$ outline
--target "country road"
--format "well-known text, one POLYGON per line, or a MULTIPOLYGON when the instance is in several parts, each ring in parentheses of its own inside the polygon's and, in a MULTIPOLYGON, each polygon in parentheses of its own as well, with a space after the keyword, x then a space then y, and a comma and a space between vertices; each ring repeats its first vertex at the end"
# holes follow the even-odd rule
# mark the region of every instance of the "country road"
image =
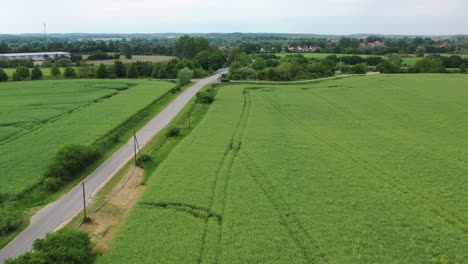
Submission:
MULTIPOLYGON (((18 256, 32 249, 32 244, 36 239, 45 237, 47 233, 53 231, 62 224, 65 223, 82 210, 83 206, 82 188, 80 183, 57 200, 41 209, 33 215, 29 226, 24 230, 13 240, 0 251, 0 263, 3 263, 6 259, 18 256)), ((175 117, 199 90, 209 83, 216 82, 219 75, 215 74, 194 84, 183 92, 161 112, 136 133, 141 148, 145 145, 175 117)), ((86 193, 86 200, 90 200, 95 193, 133 157, 134 152, 133 137, 128 142, 119 149, 88 176, 83 181, 85 185, 86 193)))

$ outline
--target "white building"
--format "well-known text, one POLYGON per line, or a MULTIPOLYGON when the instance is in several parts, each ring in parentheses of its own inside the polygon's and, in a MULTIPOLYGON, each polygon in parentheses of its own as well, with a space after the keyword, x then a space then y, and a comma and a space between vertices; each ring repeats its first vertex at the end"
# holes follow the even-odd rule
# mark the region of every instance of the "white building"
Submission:
POLYGON ((40 52, 36 53, 16 53, 0 54, 0 58, 13 59, 31 59, 36 61, 40 61, 45 59, 45 57, 61 57, 61 56, 69 58, 71 55, 71 53, 65 52, 40 52))

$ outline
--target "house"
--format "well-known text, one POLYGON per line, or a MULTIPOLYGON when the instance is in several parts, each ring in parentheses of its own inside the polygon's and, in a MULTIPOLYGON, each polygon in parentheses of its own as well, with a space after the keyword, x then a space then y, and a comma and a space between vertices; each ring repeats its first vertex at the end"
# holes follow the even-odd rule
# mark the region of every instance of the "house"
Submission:
POLYGON ((368 42, 366 45, 369 47, 385 47, 384 43, 380 41, 376 41, 374 42, 368 42))
POLYGON ((41 61, 45 59, 47 57, 65 57, 69 58, 71 57, 71 53, 65 52, 38 52, 36 53, 16 53, 0 54, 0 58, 5 58, 10 60, 17 59, 31 59, 35 61, 41 61))

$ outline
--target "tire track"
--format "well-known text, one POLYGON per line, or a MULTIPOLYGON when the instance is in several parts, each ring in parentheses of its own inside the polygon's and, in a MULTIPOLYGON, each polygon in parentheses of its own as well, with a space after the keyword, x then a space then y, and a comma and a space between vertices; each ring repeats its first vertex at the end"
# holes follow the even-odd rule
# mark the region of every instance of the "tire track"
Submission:
POLYGON ((245 150, 241 150, 241 155, 239 155, 240 160, 246 167, 254 181, 259 188, 272 205, 278 216, 281 224, 285 226, 290 236, 296 245, 300 250, 307 263, 327 263, 328 261, 326 255, 322 253, 317 241, 313 237, 307 230, 304 225, 297 216, 295 211, 290 207, 286 201, 261 169, 249 155, 245 150))
MULTIPOLYGON (((234 132, 231 138, 229 146, 225 152, 223 159, 216 170, 215 179, 211 191, 211 197, 209 205, 209 210, 213 210, 213 206, 215 201, 216 190, 220 185, 223 191, 223 196, 221 201, 222 207, 222 211, 220 215, 223 216, 227 197, 227 188, 235 158, 236 158, 241 147, 242 139, 248 120, 250 113, 251 100, 249 90, 243 90, 244 102, 241 112, 239 121, 235 128, 234 132), (224 176, 225 178, 224 182, 220 184, 220 179, 224 176), (225 175, 222 175, 224 171, 225 175)), ((203 263, 205 262, 204 258, 206 253, 205 245, 207 241, 208 225, 208 220, 205 224, 202 236, 202 240, 198 262, 199 263, 203 263)), ((217 228, 216 242, 217 248, 215 252, 214 260, 207 261, 216 263, 218 262, 221 252, 220 242, 222 238, 222 220, 217 228)))
POLYGON ((458 228, 465 232, 468 230, 466 222, 457 215, 441 207, 432 205, 432 207, 425 203, 426 199, 422 194, 407 186, 402 182, 396 178, 392 178, 387 172, 381 169, 362 158, 357 157, 356 155, 337 143, 321 135, 312 129, 303 124, 298 120, 278 103, 263 93, 261 93, 262 97, 273 107, 288 120, 302 130, 313 135, 316 139, 329 147, 334 151, 342 154, 367 171, 372 173, 383 182, 405 195, 410 195, 421 202, 420 204, 430 212, 449 226, 458 228))

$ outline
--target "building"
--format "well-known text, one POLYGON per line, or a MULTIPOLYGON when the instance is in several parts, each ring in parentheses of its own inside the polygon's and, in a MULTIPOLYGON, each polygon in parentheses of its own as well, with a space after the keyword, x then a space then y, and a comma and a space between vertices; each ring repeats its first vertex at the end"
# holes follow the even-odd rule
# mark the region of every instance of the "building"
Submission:
POLYGON ((369 47, 385 47, 384 43, 380 41, 376 41, 374 42, 368 42, 366 45, 369 47))
POLYGON ((45 59, 47 57, 65 57, 70 58, 71 54, 67 52, 39 52, 35 53, 16 53, 0 54, 0 58, 4 58, 12 60, 13 59, 31 59, 35 61, 41 61, 45 59))

